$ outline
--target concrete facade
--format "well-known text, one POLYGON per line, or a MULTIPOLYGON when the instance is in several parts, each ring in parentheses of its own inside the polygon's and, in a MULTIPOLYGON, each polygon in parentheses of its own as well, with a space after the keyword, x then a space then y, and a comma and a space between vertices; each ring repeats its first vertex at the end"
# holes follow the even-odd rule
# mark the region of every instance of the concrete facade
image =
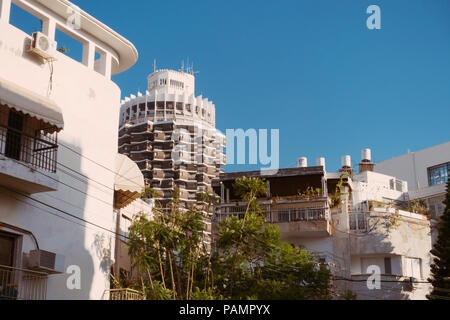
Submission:
POLYGON ((333 275, 333 295, 338 299, 350 290, 357 295, 357 299, 370 300, 425 299, 430 287, 426 280, 430 272, 431 256, 430 220, 427 216, 407 210, 408 183, 395 177, 369 171, 374 167, 368 155, 361 163, 360 167, 362 171, 357 174, 346 164, 351 163, 349 156, 343 157, 343 166, 340 172, 326 172, 324 159, 318 159, 316 167, 308 167, 306 159, 302 158, 298 168, 280 169, 278 174, 267 176, 258 171, 222 174, 219 183, 214 184, 215 192, 222 197, 222 202, 216 209, 216 221, 235 215, 243 216, 246 206, 233 196, 233 181, 241 176, 264 178, 267 182, 269 191, 266 198, 260 198, 260 206, 267 222, 276 224, 280 229, 282 240, 294 246, 314 252, 319 262, 328 265, 333 275), (379 272, 381 288, 372 290, 368 287, 367 281, 374 272, 379 272), (337 185, 342 185, 338 203, 332 201, 336 194, 337 185), (313 195, 307 192, 308 187, 318 191, 313 195))
MULTIPOLYGON (((417 199, 425 201, 433 218, 438 218, 444 209, 443 201, 446 191, 446 187, 445 183, 431 184, 429 169, 441 165, 450 163, 450 141, 443 144, 431 147, 421 151, 413 152, 394 158, 376 164, 375 169, 376 172, 392 175, 408 182, 410 199, 417 199)), ((445 182, 443 178, 441 182, 445 182)))
MULTIPOLYGON (((111 75, 127 70, 137 61, 137 51, 131 43, 108 27, 65 0, 46 1, 42 0, 12 0, 14 4, 43 21, 43 32, 52 43, 57 28, 83 43, 83 61, 77 61, 55 50, 53 61, 47 61, 29 51, 32 36, 8 23, 11 0, 0 0, 0 56, 1 64, 0 77, 47 100, 51 100, 60 110, 64 119, 64 128, 58 128, 57 142, 53 149, 58 151, 52 159, 55 167, 50 171, 30 161, 19 161, 6 156, 0 158, 2 174, 19 183, 12 183, 0 177, 0 231, 15 240, 14 257, 10 267, 27 270, 27 258, 30 251, 38 249, 64 256, 63 272, 45 276, 46 289, 38 299, 100 299, 110 283, 111 256, 114 249, 115 219, 113 209, 115 174, 115 156, 117 152, 117 125, 119 121, 120 89, 111 79, 111 75), (70 28, 67 23, 71 13, 77 12, 80 23, 80 29, 70 28), (51 188, 50 192, 42 192, 44 188, 51 188), (98 125, 98 119, 102 119, 102 126, 98 125), (101 55, 96 61, 95 52, 101 55)), ((2 285, 2 287, 15 286, 20 291, 24 285, 20 279, 2 285)), ((13 132, 11 128, 4 127, 5 132, 13 132)), ((44 130, 41 134, 42 139, 48 135, 44 130)), ((21 114, 25 120, 31 118, 26 114, 21 114)), ((13 113, 7 105, 7 112, 13 113)), ((39 131, 43 127, 34 127, 39 131)), ((9 119, 6 113, 4 119, 9 119)))
MULTIPOLYGON (((215 105, 207 99, 201 96, 195 96, 195 79, 194 75, 185 70, 178 71, 170 70, 157 70, 148 76, 149 87, 145 94, 132 95, 123 100, 120 114, 119 137, 118 149, 120 153, 129 156, 141 169, 146 181, 146 185, 154 189, 157 194, 156 201, 163 209, 167 207, 172 198, 172 194, 176 187, 180 189, 180 202, 186 207, 198 204, 196 194, 204 192, 212 194, 211 182, 222 172, 221 168, 225 163, 225 156, 223 152, 226 143, 225 136, 215 128, 215 105)), ((212 212, 204 211, 205 221, 205 241, 209 248, 211 235, 211 220, 212 212)))

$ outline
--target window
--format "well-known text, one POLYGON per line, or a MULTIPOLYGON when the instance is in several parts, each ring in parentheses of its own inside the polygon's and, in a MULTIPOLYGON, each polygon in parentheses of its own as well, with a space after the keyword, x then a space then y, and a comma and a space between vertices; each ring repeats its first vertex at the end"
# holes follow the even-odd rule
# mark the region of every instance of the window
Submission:
POLYGON ((397 179, 395 183, 396 189, 396 191, 402 192, 403 190, 403 185, 402 181, 398 180, 397 179))
POLYGON ((23 31, 29 35, 31 35, 35 32, 42 31, 42 20, 41 20, 32 14, 13 3, 11 3, 10 24, 23 31))
POLYGON ((122 240, 126 242, 128 241, 129 233, 129 229, 132 223, 131 219, 130 219, 124 215, 122 215, 121 224, 121 230, 122 240))
POLYGON ((56 172, 57 144, 57 131, 47 123, 14 110, 0 104, 0 154, 8 158, 27 163, 35 167, 52 172, 56 172))
POLYGON ((405 270, 405 276, 410 277, 416 278, 417 279, 421 279, 421 263, 420 259, 416 258, 405 258, 405 267, 404 272, 405 270))
POLYGON ((14 267, 14 264, 15 239, 13 236, 6 233, 0 232, 0 266, 14 267))
POLYGON ((390 182, 390 188, 391 190, 395 190, 401 192, 403 191, 403 182, 400 180, 395 179, 391 179, 390 182))
POLYGON ((17 112, 12 110, 11 109, 9 113, 8 124, 9 130, 7 131, 6 138, 5 152, 5 156, 12 159, 19 160, 21 159, 22 141, 22 135, 24 118, 23 114, 17 112))
POLYGON ((150 90, 154 89, 157 85, 157 81, 152 81, 150 85, 150 90))
POLYGON ((58 51, 66 55, 76 61, 82 63, 83 49, 83 44, 72 36, 65 32, 57 28, 56 27, 55 36, 55 41, 57 41, 58 51))
POLYGON ((386 257, 384 260, 385 270, 385 274, 390 275, 392 274, 392 266, 391 259, 390 257, 386 257))
POLYGON ((357 231, 363 231, 361 232, 367 231, 367 217, 365 213, 354 213, 356 214, 352 214, 349 216, 350 220, 350 230, 357 231))
POLYGON ((178 89, 184 89, 184 83, 179 81, 174 80, 170 80, 170 86, 178 89))
POLYGON ((447 162, 447 163, 436 166, 429 168, 428 169, 429 186, 431 186, 443 184, 447 183, 449 179, 450 166, 450 162, 447 162))

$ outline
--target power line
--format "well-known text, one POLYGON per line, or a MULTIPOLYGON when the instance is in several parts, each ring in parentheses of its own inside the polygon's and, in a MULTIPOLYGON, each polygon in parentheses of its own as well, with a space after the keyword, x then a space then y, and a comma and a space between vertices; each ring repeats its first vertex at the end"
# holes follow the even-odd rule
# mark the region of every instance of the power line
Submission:
POLYGON ((140 187, 141 186, 134 181, 120 174, 114 170, 111 169, 105 166, 94 160, 93 160, 77 151, 70 147, 60 142, 59 145, 60 145, 78 155, 83 158, 84 158, 97 165, 113 173, 136 185, 140 187))
MULTIPOLYGON (((52 180, 65 186, 81 193, 85 195, 103 203, 109 206, 113 206, 114 204, 101 199, 94 196, 84 191, 74 187, 55 178, 40 171, 41 170, 37 170, 34 172, 37 172, 46 177, 52 180)), ((108 188, 113 191, 115 191, 116 190, 112 188, 107 186, 76 171, 68 167, 63 165, 66 169, 67 168, 72 171, 91 180, 108 188)), ((88 182, 80 179, 71 174, 68 173, 63 170, 61 170, 62 172, 71 177, 83 183, 88 184, 88 182)), ((28 166, 21 162, 16 162, 18 163, 27 168, 28 168, 28 166)), ((128 197, 127 195, 127 200, 129 200, 133 198, 130 194, 128 197)), ((53 197, 54 198, 61 201, 65 201, 64 200, 53 197)), ((76 207, 76 206, 72 204, 72 205, 76 207)), ((100 190, 103 191, 105 190, 100 190)))
MULTIPOLYGON (((87 193, 88 192, 83 191, 72 186, 66 183, 62 182, 58 179, 46 174, 43 172, 39 170, 34 171, 37 172, 42 175, 52 180, 65 186, 81 193, 92 198, 104 203, 110 206, 114 204, 105 201, 87 193)), ((27 168, 29 168, 27 165, 21 162, 16 162, 27 168)))
MULTIPOLYGON (((124 238, 128 240, 130 240, 131 239, 114 231, 108 229, 98 224, 89 221, 85 219, 81 218, 66 211, 55 207, 44 202, 36 199, 30 196, 17 191, 11 189, 0 185, 0 188, 19 195, 23 197, 50 208, 54 210, 69 216, 72 218, 94 226, 105 231, 124 238)), ((64 218, 58 215, 55 215, 67 221, 69 221, 75 223, 75 222, 64 218)), ((23 201, 22 202, 26 203, 30 205, 32 205, 28 203, 23 201)), ((85 227, 83 225, 79 224, 78 225, 85 227)), ((16 198, 14 198, 17 200, 22 201, 16 198)), ((49 211, 43 210, 47 212, 49 211)))

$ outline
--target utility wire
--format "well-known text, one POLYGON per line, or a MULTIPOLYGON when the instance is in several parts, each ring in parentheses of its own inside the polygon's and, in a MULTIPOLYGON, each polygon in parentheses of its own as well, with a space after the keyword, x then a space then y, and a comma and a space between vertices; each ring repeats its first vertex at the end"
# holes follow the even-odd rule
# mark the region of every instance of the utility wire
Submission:
MULTIPOLYGON (((109 229, 106 228, 100 225, 89 221, 85 219, 81 218, 66 211, 58 208, 36 199, 30 196, 17 191, 11 189, 0 185, 0 188, 19 195, 23 197, 45 206, 59 212, 71 217, 72 218, 83 222, 94 226, 107 232, 114 234, 114 235, 126 238, 127 240, 131 240, 129 238, 109 229)), ((65 220, 70 221, 70 220, 65 219, 65 220)), ((30 203, 24 202, 28 204, 30 203)))
POLYGON ((60 142, 59 145, 63 146, 65 148, 81 157, 86 159, 95 164, 117 175, 134 184, 134 185, 141 186, 134 181, 122 175, 121 175, 117 172, 94 160, 93 160, 77 151, 70 147, 60 142))

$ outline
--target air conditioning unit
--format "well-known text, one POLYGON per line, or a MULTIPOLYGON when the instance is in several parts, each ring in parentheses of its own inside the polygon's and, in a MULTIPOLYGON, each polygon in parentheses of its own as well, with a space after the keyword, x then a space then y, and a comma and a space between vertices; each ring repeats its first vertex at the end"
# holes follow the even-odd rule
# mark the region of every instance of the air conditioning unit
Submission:
POLYGON ((28 258, 28 267, 31 269, 51 274, 64 273, 65 271, 65 260, 64 256, 50 252, 42 250, 34 250, 30 252, 28 258))
POLYGON ((57 43, 54 41, 50 41, 50 40, 47 36, 40 32, 36 32, 34 33, 33 34, 33 40, 31 44, 30 52, 32 52, 38 55, 44 59, 46 60, 50 60, 55 58, 56 53, 56 49, 57 43))

